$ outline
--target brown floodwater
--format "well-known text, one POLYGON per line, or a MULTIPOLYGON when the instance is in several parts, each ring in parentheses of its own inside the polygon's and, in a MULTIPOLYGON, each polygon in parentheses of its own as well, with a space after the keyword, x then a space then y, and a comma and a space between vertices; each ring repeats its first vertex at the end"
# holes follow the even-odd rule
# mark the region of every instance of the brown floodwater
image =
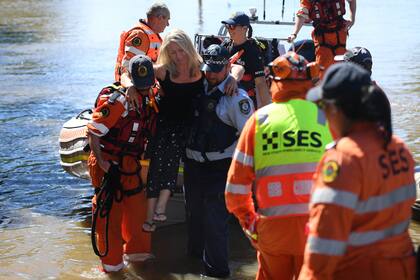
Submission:
MULTIPOLYGON (((112 81, 114 63, 117 51, 119 33, 131 27, 153 1, 126 0, 114 1, 90 0, 1 0, 0 5, 0 279, 200 279, 201 264, 186 257, 186 226, 182 223, 160 227, 153 236, 153 251, 157 258, 139 266, 130 265, 123 272, 113 275, 106 275, 98 270, 99 262, 90 245, 89 226, 92 189, 87 181, 72 177, 64 172, 59 165, 58 136, 63 123, 84 109, 91 107, 99 90, 112 81)), ((348 43, 350 47, 359 45, 367 47, 374 56, 373 77, 387 92, 392 104, 394 129, 408 144, 416 160, 420 160, 419 92, 420 88, 420 38, 418 34, 420 2, 416 0, 402 1, 385 0, 379 5, 373 1, 359 1, 356 24, 351 31, 348 43)), ((190 0, 186 1, 166 0, 172 14, 169 29, 176 27, 186 30, 191 37, 197 33, 216 33, 222 20, 229 17, 232 12, 257 6, 261 18, 263 1, 190 0)), ((230 239, 230 263, 233 279, 253 279, 257 268, 255 253, 237 225, 232 221, 230 239)), ((257 35, 284 38, 291 32, 290 28, 271 28, 264 26, 255 30, 257 35)), ((267 1, 267 20, 280 19, 282 1, 267 1)), ((415 244, 420 244, 420 224, 413 222, 409 228, 415 244)), ((299 1, 286 1, 285 20, 290 20, 299 1)), ((308 38, 310 29, 302 29, 300 38, 308 38)), ((182 200, 177 200, 177 209, 183 208, 182 200)))

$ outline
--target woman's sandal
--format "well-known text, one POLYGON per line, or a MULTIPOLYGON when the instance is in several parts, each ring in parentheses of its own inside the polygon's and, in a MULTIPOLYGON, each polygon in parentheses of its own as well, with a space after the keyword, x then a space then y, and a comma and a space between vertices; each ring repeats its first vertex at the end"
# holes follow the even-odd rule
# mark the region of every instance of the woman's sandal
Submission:
POLYGON ((156 229, 156 225, 153 221, 149 222, 150 221, 145 221, 142 226, 142 230, 145 232, 154 232, 156 229))
POLYGON ((158 222, 165 222, 167 220, 167 216, 163 213, 161 213, 155 212, 153 217, 153 221, 158 222))

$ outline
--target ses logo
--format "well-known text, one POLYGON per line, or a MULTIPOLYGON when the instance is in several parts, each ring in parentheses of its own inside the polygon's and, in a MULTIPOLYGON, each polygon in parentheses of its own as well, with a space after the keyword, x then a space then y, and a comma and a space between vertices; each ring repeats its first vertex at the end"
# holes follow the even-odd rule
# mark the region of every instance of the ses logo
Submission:
POLYGON ((318 148, 322 146, 321 135, 320 133, 306 130, 299 130, 295 131, 291 130, 280 134, 277 132, 263 133, 262 136, 262 148, 263 152, 266 152, 279 150, 282 148, 286 148, 297 147, 295 148, 307 147, 318 148))

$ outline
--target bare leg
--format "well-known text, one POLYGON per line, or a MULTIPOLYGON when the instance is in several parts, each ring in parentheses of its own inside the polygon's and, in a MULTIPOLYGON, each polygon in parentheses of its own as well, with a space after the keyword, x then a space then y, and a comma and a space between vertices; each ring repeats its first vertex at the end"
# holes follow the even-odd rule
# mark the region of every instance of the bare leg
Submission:
MULTIPOLYGON (((163 189, 162 191, 161 189, 159 196, 155 210, 155 214, 165 214, 167 202, 168 202, 171 192, 171 191, 167 189, 163 189)), ((166 217, 162 217, 164 215, 158 215, 156 216, 161 216, 156 218, 154 219, 156 220, 166 220, 166 217)))
POLYGON ((157 199, 158 198, 148 198, 147 201, 147 214, 146 221, 151 222, 153 221, 153 217, 155 210, 157 199))

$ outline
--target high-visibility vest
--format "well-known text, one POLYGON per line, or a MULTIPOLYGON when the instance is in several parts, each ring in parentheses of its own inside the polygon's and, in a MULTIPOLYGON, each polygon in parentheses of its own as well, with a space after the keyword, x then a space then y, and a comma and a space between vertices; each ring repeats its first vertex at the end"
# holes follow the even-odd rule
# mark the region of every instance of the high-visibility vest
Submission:
POLYGON ((128 31, 121 33, 120 37, 120 41, 116 64, 115 69, 115 80, 120 82, 120 77, 122 73, 122 67, 128 67, 129 60, 136 55, 142 54, 150 57, 153 62, 156 62, 159 54, 159 49, 162 43, 161 37, 150 28, 144 21, 140 20, 138 25, 128 31), (142 32, 132 38, 130 36, 134 30, 141 30, 142 32), (127 41, 128 38, 131 41, 127 41))
POLYGON ((273 103, 262 108, 257 111, 255 137, 254 165, 256 178, 256 197, 260 214, 266 216, 284 216, 307 215, 310 197, 310 192, 312 184, 312 177, 318 162, 324 152, 326 144, 332 141, 324 112, 318 109, 315 104, 304 100, 294 99, 284 103, 273 103))

